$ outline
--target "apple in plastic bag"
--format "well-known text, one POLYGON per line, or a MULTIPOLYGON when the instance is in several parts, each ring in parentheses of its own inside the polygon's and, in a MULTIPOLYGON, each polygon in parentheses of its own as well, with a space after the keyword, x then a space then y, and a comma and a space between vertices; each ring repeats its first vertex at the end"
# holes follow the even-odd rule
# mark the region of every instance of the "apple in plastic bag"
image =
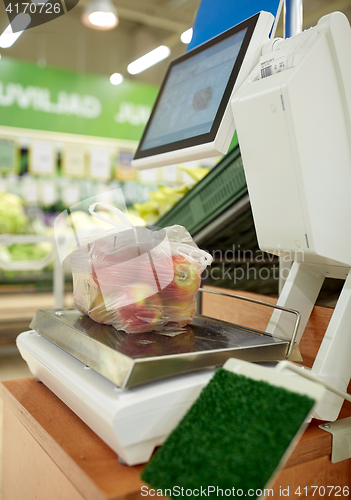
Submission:
POLYGON ((101 292, 94 279, 92 274, 88 273, 72 273, 73 280, 74 296, 74 304, 77 309, 84 314, 88 315, 88 312, 91 308, 94 301, 101 292))
POLYGON ((93 302, 88 312, 90 318, 98 323, 110 325, 116 323, 117 319, 116 320, 116 315, 114 310, 107 310, 105 302, 103 295, 99 293, 93 302))
POLYGON ((141 266, 138 262, 140 259, 137 248, 133 243, 120 247, 113 246, 113 239, 109 243, 104 246, 99 241, 92 244, 90 250, 90 257, 92 265, 94 279, 96 283, 100 288, 105 296, 111 293, 116 293, 118 288, 122 288, 137 280, 137 273, 141 266))
POLYGON ((119 298, 116 303, 118 318, 122 329, 129 333, 135 333, 150 332, 157 326, 159 326, 163 323, 162 318, 162 302, 158 293, 155 294, 154 288, 144 283, 136 283, 124 288, 123 292, 123 296, 119 298))
POLYGON ((170 284, 163 289, 161 293, 163 299, 170 303, 176 303, 180 301, 184 302, 189 300, 194 297, 200 286, 201 280, 196 265, 182 255, 176 255, 172 257, 174 272, 174 277, 170 284))
POLYGON ((118 258, 118 255, 109 254, 94 267, 94 278, 96 282, 105 295, 106 294, 116 291, 116 286, 123 287, 133 282, 136 278, 135 273, 136 267, 132 260, 128 260, 124 261, 118 258))
POLYGON ((163 299, 163 315, 167 320, 168 324, 174 324, 178 327, 183 327, 187 325, 193 318, 195 314, 197 306, 196 298, 192 297, 190 300, 184 301, 180 301, 163 299))
POLYGON ((182 304, 181 307, 177 308, 174 312, 175 313, 173 317, 172 321, 176 322, 179 326, 185 326, 189 323, 190 323, 194 316, 196 312, 197 307, 197 303, 195 297, 190 302, 185 305, 182 304))

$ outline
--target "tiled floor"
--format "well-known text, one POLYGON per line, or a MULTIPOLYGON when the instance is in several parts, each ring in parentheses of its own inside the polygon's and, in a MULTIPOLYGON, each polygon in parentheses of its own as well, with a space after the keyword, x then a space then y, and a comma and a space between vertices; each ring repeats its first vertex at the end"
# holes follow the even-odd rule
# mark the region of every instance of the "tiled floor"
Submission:
MULTIPOLYGON (((23 378, 27 377, 32 376, 27 366, 26 362, 22 359, 20 355, 14 354, 16 355, 2 356, 0 354, 0 381, 12 379, 23 378)), ((2 469, 1 464, 2 466, 2 401, 0 397, 0 470, 2 469)), ((2 476, 0 473, 0 500, 2 499, 1 490, 2 476)))

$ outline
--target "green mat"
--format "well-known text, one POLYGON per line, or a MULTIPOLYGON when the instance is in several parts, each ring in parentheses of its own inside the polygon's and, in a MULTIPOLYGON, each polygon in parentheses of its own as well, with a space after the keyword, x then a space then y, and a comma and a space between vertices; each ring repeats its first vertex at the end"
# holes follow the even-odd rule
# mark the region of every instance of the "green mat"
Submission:
POLYGON ((246 496, 252 498, 258 498, 279 464, 282 457, 312 408, 315 401, 307 397, 260 381, 256 381, 220 368, 177 427, 143 470, 141 478, 154 489, 171 498, 206 496, 246 496))

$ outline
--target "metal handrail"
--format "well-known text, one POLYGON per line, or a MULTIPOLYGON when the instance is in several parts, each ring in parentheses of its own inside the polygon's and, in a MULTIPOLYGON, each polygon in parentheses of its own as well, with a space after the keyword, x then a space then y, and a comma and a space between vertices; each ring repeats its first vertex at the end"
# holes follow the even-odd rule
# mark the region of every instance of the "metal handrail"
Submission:
POLYGON ((226 292, 217 291, 200 288, 199 287, 199 291, 206 293, 210 293, 223 296, 226 296, 249 302, 279 310, 292 314, 296 315, 296 319, 293 330, 292 336, 289 342, 288 348, 286 354, 286 358, 288 359, 292 353, 296 340, 297 334, 301 319, 301 314, 297 311, 293 309, 287 308, 252 298, 234 294, 226 292))

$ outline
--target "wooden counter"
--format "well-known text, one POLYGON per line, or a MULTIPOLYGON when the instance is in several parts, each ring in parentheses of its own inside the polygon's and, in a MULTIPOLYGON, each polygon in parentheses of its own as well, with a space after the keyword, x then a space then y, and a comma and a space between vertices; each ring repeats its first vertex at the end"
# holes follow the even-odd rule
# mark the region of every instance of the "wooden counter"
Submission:
MULTIPOLYGON (((115 453, 45 386, 31 378, 4 382, 0 387, 4 403, 3 448, 3 500, 112 500, 142 498, 140 474, 142 466, 129 467, 119 463, 115 453)), ((338 486, 351 488, 351 459, 335 464, 330 461, 332 436, 318 427, 318 422, 313 421, 305 432, 284 468, 277 477, 273 487, 273 497, 283 497, 281 490, 289 488, 289 498, 327 498, 329 490, 323 495, 313 494, 312 486, 338 486), (294 494, 299 486, 301 495, 294 494)), ((308 334, 301 344, 302 353, 309 364, 321 338, 332 311, 316 307, 308 327, 308 334)), ((205 314, 217 311, 221 318, 237 322, 235 317, 245 315, 242 303, 238 309, 228 306, 224 298, 211 295, 211 300, 204 299, 203 309, 205 314)), ((351 416, 351 405, 347 402, 342 409, 341 417, 351 416)), ((256 323, 265 322, 267 318, 257 313, 256 323)), ((246 319, 252 320, 252 310, 246 319)))
POLYGON ((43 384, 38 382, 33 378, 2 382, 3 412, 3 500, 22 500, 40 499, 44 500, 119 499, 139 497, 142 481, 138 478, 143 466, 129 467, 119 463, 116 454, 43 384))

